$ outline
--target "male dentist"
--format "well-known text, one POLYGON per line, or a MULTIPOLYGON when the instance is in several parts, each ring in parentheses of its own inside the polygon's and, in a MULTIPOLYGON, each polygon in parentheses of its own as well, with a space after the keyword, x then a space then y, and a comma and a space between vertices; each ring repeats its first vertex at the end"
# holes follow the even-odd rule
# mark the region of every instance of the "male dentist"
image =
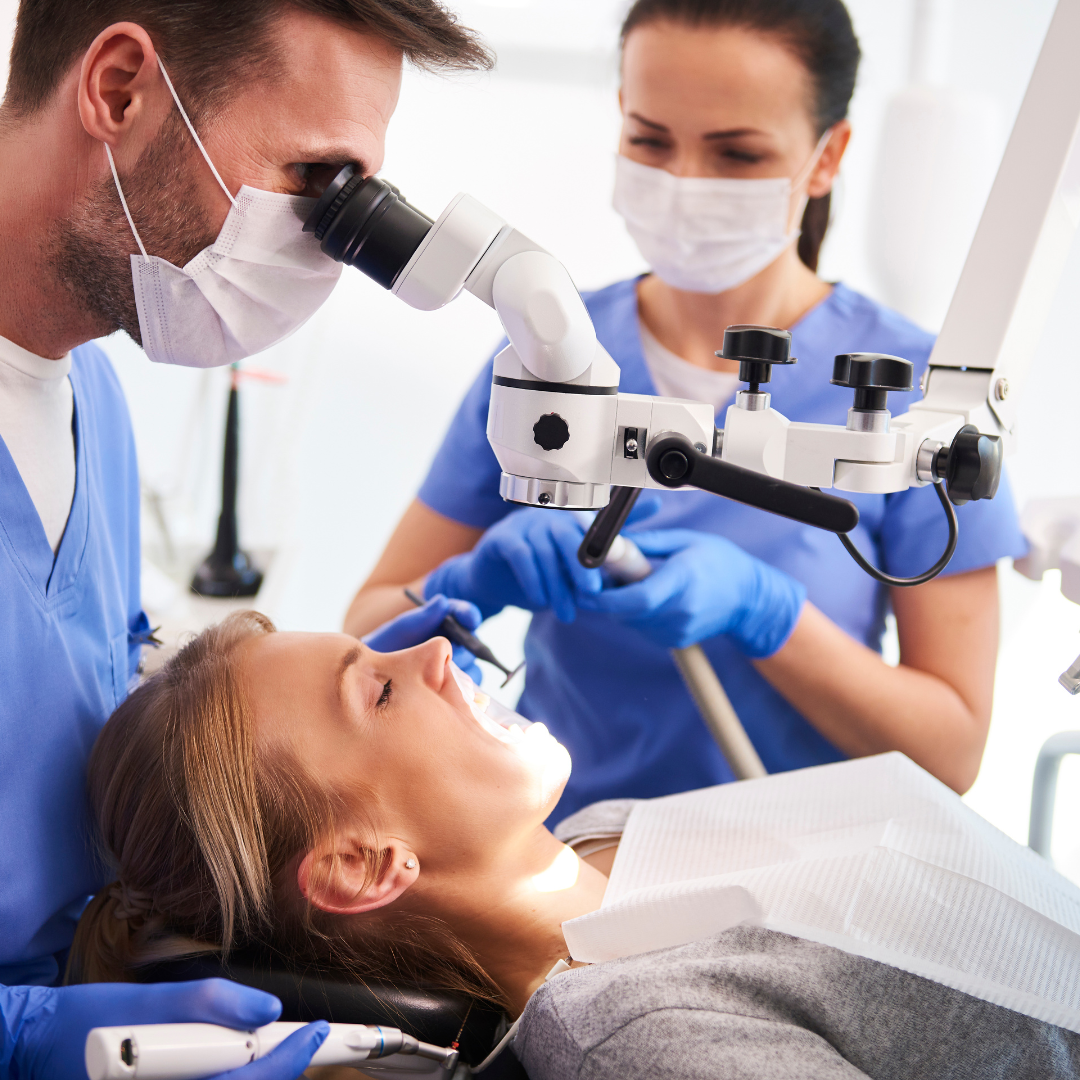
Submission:
MULTIPOLYGON (((397 103, 403 59, 437 69, 489 66, 486 50, 434 0, 21 0, 7 89, 0 111, 0 822, 0 1080, 72 1080, 84 1074, 83 1044, 91 1026, 201 1020, 246 1028, 270 1022, 280 1010, 275 998, 223 981, 156 986, 93 985, 57 989, 76 921, 89 895, 103 884, 93 860, 84 784, 85 763, 98 731, 129 687, 148 626, 139 599, 138 480, 131 428, 121 390, 104 354, 87 341, 123 328, 158 362, 203 366, 237 361, 286 337, 327 299, 340 269, 300 230, 305 210, 344 163, 373 174, 383 161, 385 129, 397 103)), ((326 1034, 325 1023, 300 1031, 266 1059, 236 1071, 245 1080, 284 1080, 299 1075, 326 1034)), ((442 621, 446 601, 421 617, 442 621)))

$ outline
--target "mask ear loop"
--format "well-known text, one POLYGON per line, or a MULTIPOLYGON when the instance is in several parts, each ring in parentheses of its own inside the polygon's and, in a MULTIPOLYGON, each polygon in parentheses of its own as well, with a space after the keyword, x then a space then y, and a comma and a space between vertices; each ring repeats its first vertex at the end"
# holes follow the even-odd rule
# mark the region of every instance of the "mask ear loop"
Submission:
MULTIPOLYGON (((824 132, 807 162, 790 182, 791 193, 797 191, 810 176, 820 159, 833 134, 834 128, 830 127, 824 132)), ((809 198, 808 191, 800 201, 801 208, 798 212, 796 219, 796 226, 791 236, 796 237, 802 234, 800 224, 809 198)))
POLYGON ((149 256, 135 226, 124 194, 121 186, 111 149, 108 143, 104 143, 106 153, 110 166, 117 191, 127 220, 141 252, 143 259, 149 261, 149 256))
POLYGON ((793 191, 797 190, 809 177, 819 162, 834 132, 834 127, 830 127, 824 132, 807 162, 791 181, 793 191))
POLYGON ((158 64, 172 97, 189 131, 199 150, 220 186, 232 205, 235 205, 236 200, 230 192, 210 158, 179 98, 171 80, 159 55, 158 64))
MULTIPOLYGON (((188 129, 200 152, 230 203, 235 206, 236 201, 224 182, 209 156, 180 100, 160 57, 158 55, 158 64, 173 99, 188 129)), ((144 260, 149 261, 148 253, 134 224, 119 178, 110 146, 106 141, 104 146, 116 188, 127 220, 144 260)))

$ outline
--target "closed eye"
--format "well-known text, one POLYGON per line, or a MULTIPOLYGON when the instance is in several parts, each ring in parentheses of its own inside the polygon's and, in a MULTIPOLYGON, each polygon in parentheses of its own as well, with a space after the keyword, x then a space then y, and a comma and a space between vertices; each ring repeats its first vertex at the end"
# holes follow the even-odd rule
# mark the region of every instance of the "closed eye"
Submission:
POLYGON ((376 703, 376 708, 383 708, 388 705, 392 694, 392 679, 388 679, 383 688, 382 693, 376 703))
POLYGON ((294 163, 291 167, 296 178, 294 182, 298 189, 295 193, 310 197, 319 198, 329 184, 343 168, 344 162, 327 163, 323 162, 305 162, 303 163, 294 163))

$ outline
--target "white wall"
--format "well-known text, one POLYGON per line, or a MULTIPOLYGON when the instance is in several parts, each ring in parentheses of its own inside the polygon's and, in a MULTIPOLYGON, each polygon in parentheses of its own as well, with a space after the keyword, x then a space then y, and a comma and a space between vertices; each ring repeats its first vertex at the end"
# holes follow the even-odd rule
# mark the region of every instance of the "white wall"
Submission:
MULTIPOLYGON (((442 312, 419 315, 347 270, 331 302, 296 335, 250 365, 288 374, 286 387, 250 384, 243 398, 242 532, 247 546, 277 551, 260 603, 283 627, 335 628, 355 587, 369 571, 400 513, 412 498, 460 396, 501 334, 494 314, 468 296, 442 312)), ((482 29, 501 54, 500 69, 493 75, 441 79, 409 72, 390 134, 384 173, 419 206, 436 213, 457 190, 468 190, 561 257, 584 289, 636 272, 643 264, 608 204, 618 123, 612 48, 622 4, 606 0, 465 0, 457 5, 465 21, 482 29)), ((179 553, 170 564, 153 517, 146 521, 146 542, 153 561, 178 574, 212 541, 226 376, 222 373, 155 369, 126 338, 106 341, 129 396, 147 491, 158 497, 179 553)), ((1054 680, 1080 648, 1080 609, 1006 571, 1003 644, 994 730, 973 804, 1020 839, 1025 832, 1027 792, 1035 751, 1045 733, 1076 725, 1075 706, 1054 680)), ((876 295, 877 287, 867 256, 867 212, 885 103, 907 80, 912 0, 850 0, 866 58, 852 112, 855 134, 837 201, 837 217, 823 257, 823 272, 876 295)), ((1028 393, 1023 410, 1023 446, 1009 466, 1020 495, 1080 492, 1074 468, 1080 449, 1072 402, 1080 400, 1080 359, 1072 325, 1080 272, 1080 250, 1073 257, 1032 377, 1042 393, 1028 393)), ((950 85, 986 95, 1000 111, 1004 132, 1012 123, 1052 10, 1054 0, 955 0, 955 29, 947 67, 950 85)), ((1080 782, 1066 783, 1061 812, 1069 825, 1080 810, 1080 782)), ((176 601, 167 582, 155 574, 147 590, 163 610, 176 601)), ((520 622, 491 636, 509 656, 519 646, 520 622)), ((0 35, 11 22, 15 0, 0 0, 0 35)), ((1073 827, 1062 840, 1080 863, 1080 832, 1073 827)))

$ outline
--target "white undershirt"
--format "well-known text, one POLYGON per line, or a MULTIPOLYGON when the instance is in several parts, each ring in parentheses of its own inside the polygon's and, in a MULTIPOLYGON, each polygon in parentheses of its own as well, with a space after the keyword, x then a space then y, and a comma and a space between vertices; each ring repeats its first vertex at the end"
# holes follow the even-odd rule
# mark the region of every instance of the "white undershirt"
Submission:
POLYGON ((71 363, 70 353, 59 360, 49 360, 38 356, 0 336, 0 436, 8 449, 40 518, 49 544, 55 555, 65 529, 74 493, 76 468, 73 429, 73 395, 69 374, 71 363))
POLYGON ((639 324, 644 357, 655 387, 661 396, 694 400, 712 404, 715 413, 719 413, 731 400, 740 383, 737 374, 729 372, 719 372, 692 364, 669 350, 658 341, 644 325, 639 324))

